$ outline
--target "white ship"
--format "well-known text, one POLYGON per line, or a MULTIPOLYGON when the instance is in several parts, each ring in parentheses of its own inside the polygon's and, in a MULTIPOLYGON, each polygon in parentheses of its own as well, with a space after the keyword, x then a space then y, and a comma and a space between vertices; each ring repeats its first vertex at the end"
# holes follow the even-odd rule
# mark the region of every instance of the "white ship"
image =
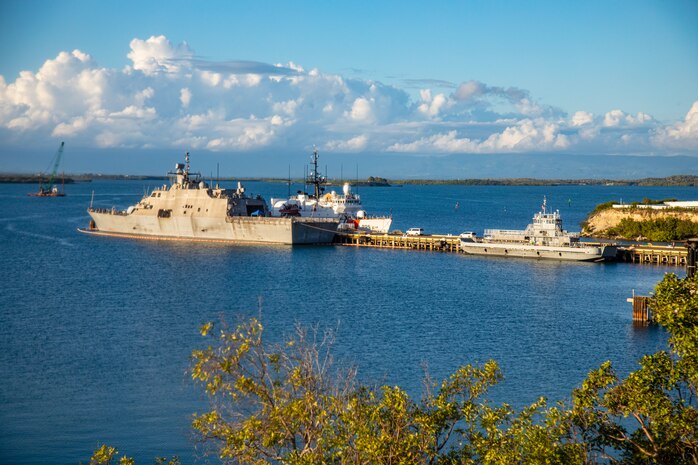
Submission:
POLYGON ((125 210, 89 208, 88 212, 92 219, 88 228, 79 231, 93 234, 146 239, 161 239, 215 242, 249 243, 310 244, 332 242, 339 223, 337 218, 273 217, 264 199, 260 196, 248 197, 243 186, 239 182, 236 190, 208 186, 201 178, 200 174, 189 174, 189 156, 187 152, 184 164, 176 164, 175 171, 170 173, 171 186, 163 185, 144 197, 136 204, 125 210))
POLYGON ((363 209, 360 196, 351 192, 351 187, 347 182, 343 186, 343 193, 339 194, 334 191, 325 194, 322 186, 327 180, 317 172, 318 153, 316 149, 312 156, 313 169, 307 178, 307 183, 314 185, 314 194, 309 194, 299 191, 296 196, 289 196, 289 198, 271 198, 271 210, 273 216, 280 216, 320 218, 334 218, 340 221, 339 230, 362 230, 381 233, 387 233, 392 223, 392 218, 383 216, 370 216, 363 209))
POLYGON ((480 239, 473 233, 465 233, 460 236, 460 247, 463 252, 470 254, 503 256, 542 259, 548 259, 582 261, 601 261, 615 259, 617 248, 613 245, 587 245, 579 240, 579 234, 568 232, 562 229, 562 221, 559 211, 547 212, 546 205, 546 199, 544 198, 542 210, 534 215, 533 222, 524 230, 497 230, 493 229, 485 230, 484 237, 480 239))

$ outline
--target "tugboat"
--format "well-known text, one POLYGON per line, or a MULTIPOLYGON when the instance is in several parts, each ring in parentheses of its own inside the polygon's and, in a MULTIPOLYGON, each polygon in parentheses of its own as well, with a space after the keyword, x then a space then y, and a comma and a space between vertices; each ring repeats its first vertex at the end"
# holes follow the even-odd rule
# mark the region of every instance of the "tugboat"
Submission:
POLYGON ((245 189, 240 182, 235 190, 209 186, 198 173, 190 173, 189 156, 187 151, 184 164, 176 163, 174 172, 169 173, 171 185, 157 188, 134 205, 125 210, 88 208, 88 212, 92 219, 88 228, 78 230, 90 234, 146 239, 161 239, 215 242, 246 243, 310 244, 332 243, 340 220, 332 218, 272 217, 265 200, 260 196, 249 197, 245 193, 245 189))
POLYGON ((543 259, 569 260, 576 261, 600 261, 611 260, 615 258, 617 250, 616 245, 587 245, 579 241, 579 234, 565 231, 562 227, 562 220, 558 209, 553 212, 547 212, 546 199, 544 196, 542 210, 533 216, 533 223, 529 224, 525 230, 507 230, 491 229, 485 230, 484 237, 480 239, 475 233, 470 232, 461 234, 460 239, 460 247, 463 252, 470 254, 543 259))
POLYGON ((53 166, 52 171, 47 184, 46 187, 40 179, 39 186, 39 191, 37 192, 26 194, 35 197, 65 197, 64 182, 61 183, 61 189, 59 189, 55 182, 56 174, 63 153, 64 145, 62 141, 52 163, 53 166))
POLYGON ((349 183, 343 184, 343 193, 339 194, 334 191, 325 194, 323 186, 326 182, 326 178, 318 173, 318 153, 315 149, 311 158, 312 169, 306 179, 307 183, 314 186, 314 194, 308 194, 298 190, 297 195, 286 198, 271 198, 272 216, 293 216, 323 218, 335 218, 340 221, 339 230, 362 230, 381 233, 387 233, 392 223, 392 217, 376 216, 370 216, 363 209, 360 196, 351 192, 351 187, 349 183))

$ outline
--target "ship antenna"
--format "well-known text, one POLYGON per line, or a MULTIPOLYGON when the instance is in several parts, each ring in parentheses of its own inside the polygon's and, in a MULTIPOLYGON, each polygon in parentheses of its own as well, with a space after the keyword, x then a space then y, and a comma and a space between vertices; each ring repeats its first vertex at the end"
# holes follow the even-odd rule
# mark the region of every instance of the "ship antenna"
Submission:
POLYGON ((318 152, 316 147, 314 145, 313 160, 313 180, 315 187, 315 194, 316 200, 320 198, 319 180, 318 175, 318 152))
POLYGON ((186 181, 188 181, 189 175, 190 164, 189 161, 189 152, 186 152, 185 155, 185 170, 184 177, 186 181))
POLYGON ((546 196, 544 196, 544 200, 542 206, 542 211, 544 215, 546 212, 546 205, 547 201, 546 196))

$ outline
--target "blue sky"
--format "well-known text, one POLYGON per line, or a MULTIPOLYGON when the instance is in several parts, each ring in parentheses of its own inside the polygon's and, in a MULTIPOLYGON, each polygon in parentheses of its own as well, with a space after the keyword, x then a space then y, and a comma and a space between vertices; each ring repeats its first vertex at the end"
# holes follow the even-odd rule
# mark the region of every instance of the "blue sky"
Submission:
POLYGON ((429 2, 275 2, 253 1, 223 2, 2 1, 0 11, 0 147, 52 146, 58 138, 83 149, 147 151, 157 149, 195 150, 238 154, 295 149, 302 151, 314 143, 325 152, 431 156, 462 154, 558 153, 562 156, 631 154, 647 156, 698 155, 698 75, 698 1, 530 2, 478 1, 429 2))

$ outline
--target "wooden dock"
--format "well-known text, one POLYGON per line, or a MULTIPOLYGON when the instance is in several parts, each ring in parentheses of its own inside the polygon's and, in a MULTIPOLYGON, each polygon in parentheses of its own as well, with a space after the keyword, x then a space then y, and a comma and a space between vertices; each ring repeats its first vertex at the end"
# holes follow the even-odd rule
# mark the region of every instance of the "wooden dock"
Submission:
POLYGON ((688 256, 688 252, 683 243, 678 243, 681 245, 673 246, 659 246, 650 244, 629 246, 619 248, 618 259, 622 261, 645 264, 655 264, 679 266, 686 266, 688 256))
POLYGON ((387 248, 396 249, 405 249, 429 251, 452 252, 460 252, 459 246, 460 240, 459 236, 447 235, 433 235, 411 236, 400 234, 353 233, 343 233, 335 236, 335 243, 341 245, 360 247, 387 248))
MULTIPOLYGON (((379 248, 402 249, 439 252, 461 253, 459 246, 460 237, 452 235, 432 235, 412 236, 390 233, 383 234, 359 232, 337 234, 335 238, 335 244, 347 246, 379 248)), ((681 266, 686 266, 688 253, 682 242, 675 246, 659 246, 650 244, 644 245, 623 246, 619 247, 617 257, 618 261, 641 264, 651 264, 681 266)), ((592 245, 600 245, 596 243, 592 245)))

